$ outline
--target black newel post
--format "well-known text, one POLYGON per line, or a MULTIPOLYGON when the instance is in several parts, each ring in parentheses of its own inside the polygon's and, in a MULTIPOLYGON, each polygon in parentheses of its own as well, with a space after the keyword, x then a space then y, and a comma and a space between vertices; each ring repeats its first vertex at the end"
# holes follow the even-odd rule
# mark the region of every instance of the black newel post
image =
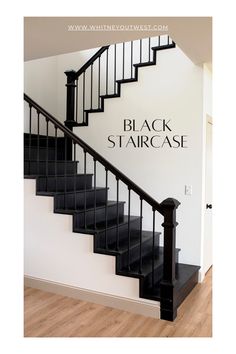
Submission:
MULTIPOLYGON (((75 125, 75 94, 76 86, 75 81, 76 77, 75 76, 76 72, 73 70, 69 70, 71 71, 65 71, 65 73, 67 77, 67 81, 66 85, 67 89, 66 108, 66 115, 65 126, 72 130, 75 125)), ((67 138, 67 159, 70 160, 72 159, 72 143, 71 139, 67 138)))
POLYGON ((75 92, 76 86, 75 81, 76 77, 75 76, 76 72, 73 70, 69 70, 71 71, 65 71, 65 73, 67 77, 67 81, 66 85, 67 89, 66 111, 66 118, 65 125, 69 128, 71 129, 74 125, 75 121, 75 92))
POLYGON ((176 210, 181 203, 172 198, 169 198, 164 200, 161 204, 162 210, 163 208, 164 221, 162 225, 164 229, 164 257, 163 274, 163 278, 160 285, 160 296, 161 318, 162 319, 173 321, 177 315, 177 306, 175 293, 176 271, 176 227, 178 224, 176 221, 176 210))

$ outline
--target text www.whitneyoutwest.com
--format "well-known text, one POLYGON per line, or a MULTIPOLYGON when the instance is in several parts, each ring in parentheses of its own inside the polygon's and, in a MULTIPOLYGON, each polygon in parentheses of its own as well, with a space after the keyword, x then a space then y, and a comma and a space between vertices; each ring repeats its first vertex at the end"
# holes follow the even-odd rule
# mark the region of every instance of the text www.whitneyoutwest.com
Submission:
POLYGON ((147 31, 168 31, 168 25, 159 25, 141 24, 133 25, 129 24, 125 25, 119 24, 114 25, 116 24, 109 25, 105 24, 93 25, 89 24, 89 25, 84 24, 82 25, 70 24, 67 26, 67 30, 72 32, 81 31, 96 31, 147 31))

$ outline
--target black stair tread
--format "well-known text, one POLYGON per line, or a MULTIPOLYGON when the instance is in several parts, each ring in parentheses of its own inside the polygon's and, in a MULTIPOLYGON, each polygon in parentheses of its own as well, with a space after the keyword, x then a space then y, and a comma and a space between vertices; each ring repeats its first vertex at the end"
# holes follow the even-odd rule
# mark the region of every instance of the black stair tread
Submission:
MULTIPOLYGON (((135 231, 133 232, 132 233, 130 241, 130 249, 132 249, 132 248, 140 245, 140 233, 137 229, 136 233, 135 231)), ((128 240, 126 237, 125 239, 121 239, 119 243, 119 249, 120 253, 127 252, 128 246, 128 240)), ((153 236, 153 234, 151 231, 147 231, 143 230, 142 233, 142 244, 149 240, 151 240, 153 236)), ((115 250, 116 248, 116 242, 109 244, 108 249, 115 250)), ((157 236, 161 235, 160 234, 158 231, 154 234, 157 236)))
POLYGON ((68 125, 72 127, 76 127, 79 126, 79 123, 73 120, 68 120, 63 122, 65 123, 63 124, 68 125))
POLYGON ((55 179, 59 177, 82 177, 93 176, 93 174, 91 173, 85 173, 87 174, 81 173, 78 173, 74 174, 57 174, 56 176, 54 175, 37 175, 38 178, 55 178, 55 179))
MULTIPOLYGON (((25 135, 24 137, 27 143, 29 139, 30 140, 38 140, 38 136, 37 134, 33 135, 35 134, 31 134, 31 139, 29 133, 28 135, 25 135)), ((47 140, 47 136, 45 135, 39 135, 39 140, 47 140)), ((55 136, 48 136, 48 140, 51 139, 51 140, 56 139, 55 136)), ((59 138, 61 139, 63 138, 64 140, 64 137, 57 137, 58 140, 59 138)), ((26 134, 25 132, 24 134, 26 134)))
MULTIPOLYGON (((84 193, 86 190, 86 192, 90 192, 95 190, 94 188, 89 188, 87 189, 78 189, 71 191, 62 192, 44 191, 37 191, 37 195, 43 195, 47 196, 56 195, 54 196, 61 195, 74 194, 84 193)), ((102 190, 107 188, 98 187, 97 186, 96 191, 102 190)), ((61 209, 61 211, 63 210, 65 209, 61 209)))
MULTIPOLYGON (((37 195, 47 196, 51 196, 64 195, 72 194, 72 195, 86 192, 90 192, 96 190, 93 188, 89 188, 87 189, 81 189, 70 191, 57 191, 59 192, 51 191, 37 191, 37 195)), ((101 190, 107 189, 104 187, 98 187, 97 186, 96 191, 101 190)), ((66 209, 61 209, 61 213, 66 213, 62 211, 66 209)), ((73 211, 73 209, 70 210, 73 211)))
POLYGON ((35 159, 24 159, 24 162, 43 162, 48 163, 46 162, 53 163, 79 163, 79 161, 69 160, 60 160, 40 159, 39 160, 35 159))
MULTIPOLYGON (((176 263, 176 281, 175 286, 176 292, 180 291, 180 290, 200 268, 199 266, 186 264, 180 263, 176 263)), ((150 289, 145 290, 145 297, 151 298, 155 300, 160 300, 160 284, 161 280, 160 280, 156 283, 155 283, 153 288, 148 288, 150 289)))
POLYGON ((174 48, 175 47, 175 43, 171 43, 171 44, 162 45, 158 46, 153 46, 151 49, 156 51, 170 48, 174 48))
POLYGON ((100 95, 100 98, 105 98, 103 99, 111 98, 120 97, 120 95, 116 93, 112 94, 110 94, 100 95))
MULTIPOLYGON (((82 233, 89 233, 89 231, 94 233, 98 232, 102 232, 106 230, 116 228, 117 226, 117 219, 113 219, 115 220, 108 220, 107 223, 107 227, 106 229, 106 224, 103 220, 103 222, 98 222, 96 225, 96 229, 95 229, 93 224, 91 225, 87 225, 86 229, 82 228, 75 228, 75 230, 74 231, 82 233)), ((124 226, 122 225, 128 224, 129 217, 126 215, 124 215, 119 221, 119 227, 124 226)), ((140 219, 140 217, 136 216, 130 216, 130 223, 140 219)))
MULTIPOLYGON (((88 192, 95 191, 95 188, 86 188, 88 189, 84 189, 78 190, 77 189, 76 194, 80 193, 84 193, 85 191, 88 192)), ((65 191, 67 192, 61 191, 63 192, 58 192, 55 194, 59 195, 63 195, 67 194, 65 195, 72 194, 73 196, 74 192, 75 191, 65 191)), ((96 191, 105 190, 107 189, 108 191, 109 187, 108 188, 104 187, 103 187, 96 187, 96 191)))
MULTIPOLYGON (((130 264, 130 268, 129 271, 127 267, 123 268, 120 272, 122 273, 129 274, 129 276, 135 275, 134 276, 140 275, 138 276, 140 276, 145 277, 152 272, 153 263, 152 256, 152 250, 151 253, 142 258, 142 273, 140 274, 140 262, 139 260, 134 262, 130 264)), ((154 270, 163 264, 163 260, 164 248, 161 246, 157 245, 154 249, 154 270)), ((176 249, 176 253, 180 251, 180 249, 176 249)))
POLYGON ((151 66, 157 64, 153 61, 146 61, 148 62, 144 62, 133 64, 134 67, 140 67, 151 66))
MULTIPOLYGON (((53 136, 45 135, 39 135, 39 139, 37 134, 31 134, 31 137, 29 133, 24 133, 24 145, 25 147, 29 147, 29 142, 34 143, 39 141, 39 143, 48 141, 49 144, 53 142, 55 145, 55 140, 59 141, 60 142, 65 140, 65 137, 63 136, 56 136, 58 137, 53 136)), ((34 147, 36 146, 34 145, 33 145, 34 147)))
POLYGON ((103 112, 105 111, 100 108, 96 108, 98 109, 90 109, 84 110, 84 112, 91 113, 103 112))
POLYGON ((129 78, 127 79, 121 79, 115 81, 118 83, 122 83, 131 82, 135 82, 138 80, 135 78, 129 78))
MULTIPOLYGON (((38 135, 37 133, 33 133, 29 134, 31 133, 25 133, 24 131, 24 137, 27 138, 31 135, 31 138, 37 138, 39 136, 41 138, 47 138, 47 135, 40 134, 38 135)), ((64 139, 64 136, 57 136, 57 139, 64 139)), ((48 134, 48 138, 56 138, 55 136, 49 135, 48 134)))
MULTIPOLYGON (((64 209, 56 208, 55 211, 56 213, 71 214, 77 214, 84 213, 85 211, 83 207, 82 207, 75 210, 71 209, 64 209)), ((99 209, 104 208, 106 207, 106 203, 101 203, 97 204, 96 205, 96 210, 99 209)), ((108 201, 107 205, 108 207, 116 205, 118 203, 115 201, 108 201)), ((89 211, 93 211, 94 209, 94 207, 93 206, 89 206, 86 208, 86 212, 89 211)), ((123 201, 119 201, 119 205, 121 204, 125 204, 125 202, 123 201)))
POLYGON ((43 196, 54 196, 56 193, 52 191, 38 191, 37 190, 36 195, 43 196))
POLYGON ((47 146, 49 147, 43 146, 38 145, 40 146, 35 145, 37 146, 33 145, 29 146, 30 145, 24 145, 25 150, 26 149, 30 149, 28 148, 33 149, 54 149, 55 151, 55 146, 47 146))

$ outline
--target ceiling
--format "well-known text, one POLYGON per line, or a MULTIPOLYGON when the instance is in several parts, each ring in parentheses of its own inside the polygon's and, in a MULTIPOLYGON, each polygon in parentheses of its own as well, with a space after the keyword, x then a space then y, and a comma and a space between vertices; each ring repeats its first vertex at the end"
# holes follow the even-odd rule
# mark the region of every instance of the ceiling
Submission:
POLYGON ((86 49, 94 48, 109 44, 149 37, 167 33, 194 63, 199 64, 206 62, 212 63, 212 17, 24 17, 24 53, 25 61, 78 51, 86 49), (159 31, 152 31, 148 30, 142 31, 82 31, 68 31, 68 25, 84 25, 82 24, 91 25, 128 25, 158 25, 159 31), (168 25, 168 29, 164 27, 168 25))

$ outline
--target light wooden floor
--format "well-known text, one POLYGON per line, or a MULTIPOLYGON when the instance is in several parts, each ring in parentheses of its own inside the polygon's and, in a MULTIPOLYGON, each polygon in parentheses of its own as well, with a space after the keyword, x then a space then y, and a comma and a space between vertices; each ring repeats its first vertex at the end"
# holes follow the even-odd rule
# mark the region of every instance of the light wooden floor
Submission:
POLYGON ((197 285, 178 310, 178 317, 174 323, 138 315, 115 309, 46 292, 30 288, 25 288, 25 336, 28 337, 212 337, 212 271, 210 270, 207 274, 203 283, 197 285))

